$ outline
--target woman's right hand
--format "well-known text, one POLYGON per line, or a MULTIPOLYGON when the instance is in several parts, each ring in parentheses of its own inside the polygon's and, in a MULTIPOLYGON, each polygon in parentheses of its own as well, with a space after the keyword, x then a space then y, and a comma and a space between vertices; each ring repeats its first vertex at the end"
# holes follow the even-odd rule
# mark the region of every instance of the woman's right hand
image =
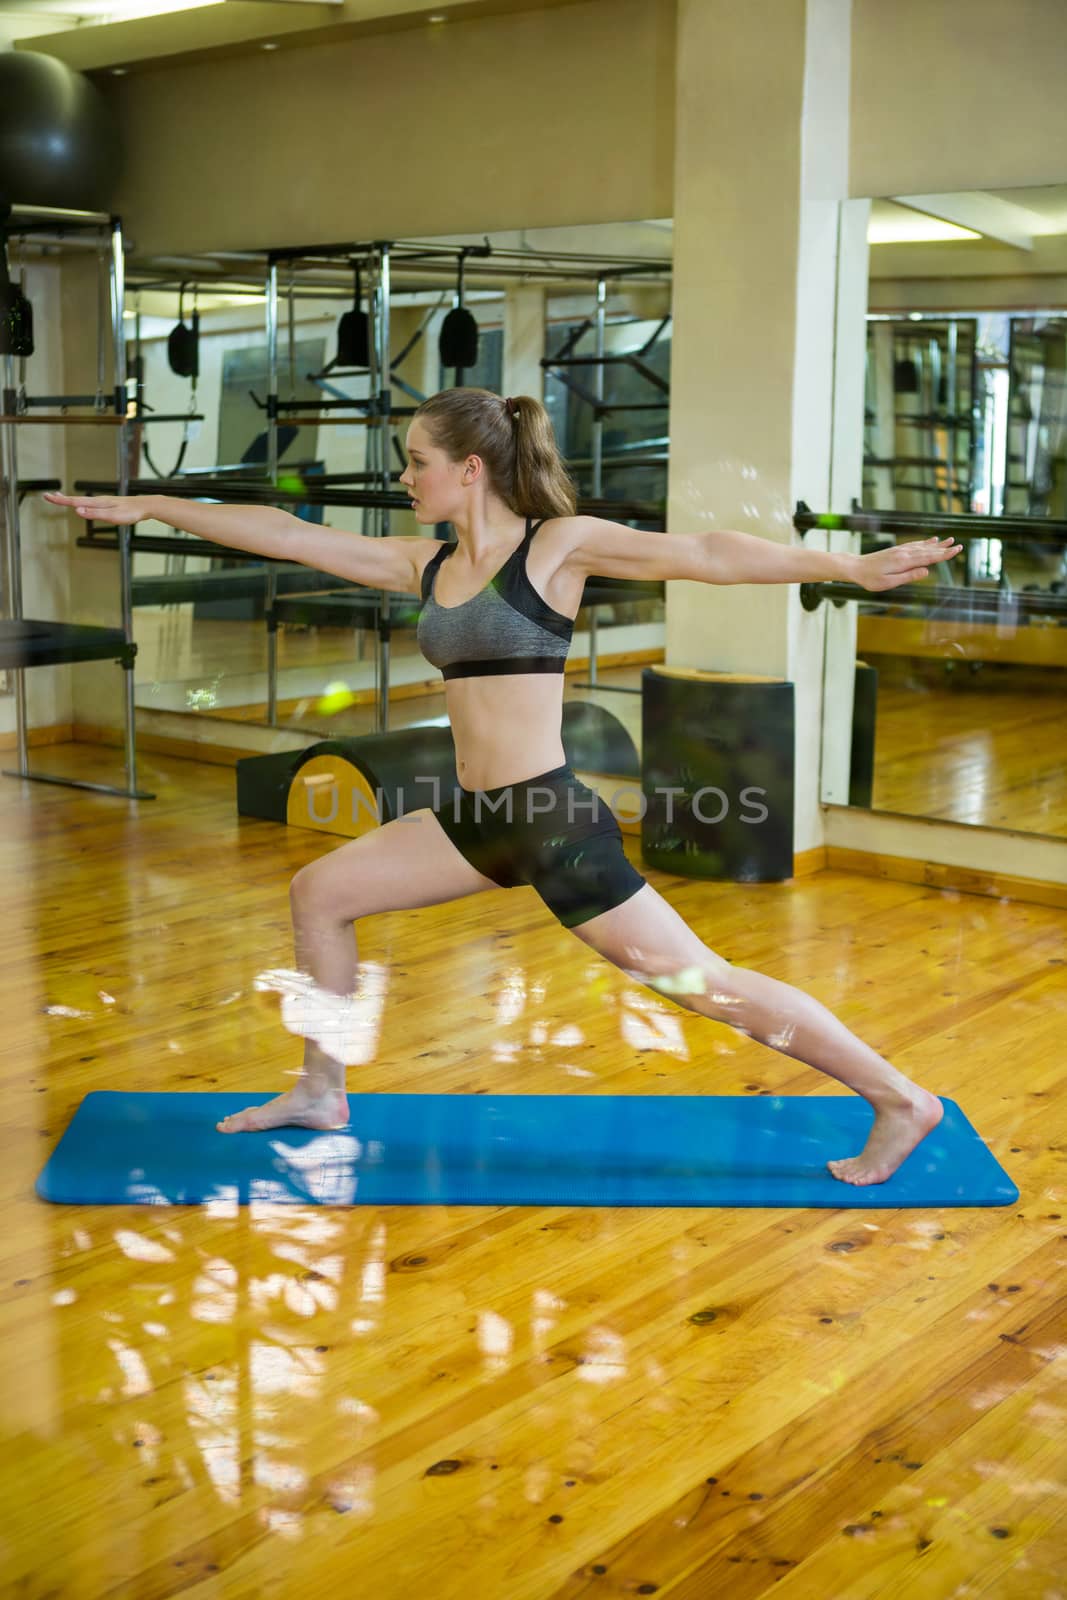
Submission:
POLYGON ((150 496, 92 496, 82 495, 70 496, 48 491, 42 497, 50 503, 72 508, 83 518, 120 525, 131 525, 152 516, 150 496))

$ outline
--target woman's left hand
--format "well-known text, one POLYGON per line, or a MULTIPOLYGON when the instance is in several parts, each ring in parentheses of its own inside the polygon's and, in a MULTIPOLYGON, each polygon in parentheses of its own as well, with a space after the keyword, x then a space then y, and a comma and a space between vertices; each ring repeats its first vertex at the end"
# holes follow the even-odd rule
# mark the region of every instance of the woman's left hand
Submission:
POLYGON ((892 546, 855 558, 854 581, 869 591, 882 592, 927 577, 932 567, 959 554, 963 547, 950 537, 943 540, 938 538, 892 546))

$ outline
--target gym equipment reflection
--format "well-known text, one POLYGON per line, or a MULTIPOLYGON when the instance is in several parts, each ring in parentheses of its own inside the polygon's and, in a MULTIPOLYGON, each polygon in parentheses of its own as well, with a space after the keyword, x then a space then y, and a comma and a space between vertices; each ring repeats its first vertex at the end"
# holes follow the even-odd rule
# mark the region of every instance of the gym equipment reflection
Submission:
POLYGON ((802 597, 809 607, 830 599, 824 678, 830 728, 821 790, 824 801, 1062 838, 1067 832, 1067 739, 1064 697, 1067 642, 1067 318, 1061 308, 1067 248, 1067 186, 848 202, 870 208, 861 500, 852 502, 853 516, 811 519, 801 507, 796 528, 826 530, 831 548, 859 553, 888 542, 948 534, 964 543, 965 553, 920 583, 879 595, 828 585, 805 586, 802 597), (850 727, 853 773, 846 772, 850 727))
POLYGON ((849 803, 899 813, 1067 837, 1067 732, 1063 716, 1063 673, 1067 666, 1067 593, 1061 580, 1014 590, 999 563, 996 577, 986 577, 991 544, 1007 552, 1006 566, 1022 563, 1062 572, 1067 542, 1067 522, 998 517, 993 540, 989 518, 893 513, 816 514, 801 503, 793 521, 798 531, 845 530, 861 535, 864 554, 899 536, 915 539, 948 533, 966 545, 966 583, 955 583, 947 566, 928 579, 856 601, 856 588, 844 582, 801 585, 804 608, 816 611, 825 599, 839 607, 856 604, 856 663, 874 674, 861 695, 858 680, 852 726, 853 766, 865 750, 869 768, 866 786, 850 786, 849 803))
MULTIPOLYGON (((666 487, 666 437, 650 466, 642 421, 628 417, 604 438, 602 416, 593 423, 603 469, 585 473, 588 436, 565 405, 549 358, 583 315, 606 362, 628 362, 652 344, 657 405, 665 406, 669 369, 670 256, 621 256, 630 232, 619 226, 602 256, 596 229, 574 233, 586 253, 568 250, 557 229, 551 250, 513 248, 507 235, 482 244, 415 241, 285 249, 258 256, 205 258, 193 289, 190 263, 180 281, 166 276, 166 264, 143 263, 130 270, 136 332, 137 415, 152 417, 147 398, 176 415, 187 394, 160 338, 182 286, 200 297, 201 399, 220 381, 218 467, 201 440, 179 473, 159 478, 132 471, 129 491, 284 506, 307 520, 345 520, 340 507, 359 508, 362 519, 346 522, 368 534, 419 533, 398 484, 404 431, 418 401, 456 378, 502 391, 505 368, 514 392, 540 392, 572 452, 581 508, 653 531, 662 528, 666 487), (253 324, 265 308, 266 337, 253 324)), ((144 523, 131 536, 137 562, 131 592, 150 672, 138 698, 145 710, 178 710, 322 733, 385 730, 392 711, 402 724, 441 713, 440 683, 418 653, 403 596, 373 595, 332 575, 260 560, 144 523), (353 692, 342 725, 317 713, 330 678, 350 677, 353 692)), ((589 632, 590 680, 596 684, 597 618, 613 618, 612 649, 638 666, 662 648, 662 586, 599 583, 588 588, 578 628, 589 632)), ((79 540, 83 548, 114 549, 112 531, 91 525, 79 540)), ((570 338, 577 370, 596 368, 597 354, 579 336, 570 338)), ((614 383, 604 390, 602 366, 599 387, 605 410, 620 409, 614 383)), ((109 482, 85 477, 78 487, 106 493, 109 482)), ((635 245, 649 242, 634 224, 635 245)))

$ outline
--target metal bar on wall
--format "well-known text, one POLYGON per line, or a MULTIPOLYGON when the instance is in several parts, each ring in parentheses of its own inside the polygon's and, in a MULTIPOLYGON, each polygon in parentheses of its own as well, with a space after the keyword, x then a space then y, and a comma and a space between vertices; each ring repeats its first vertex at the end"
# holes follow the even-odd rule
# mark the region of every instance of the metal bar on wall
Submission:
POLYGON ((273 258, 268 265, 266 304, 266 324, 268 367, 268 390, 267 411, 268 421, 267 466, 268 479, 272 485, 276 485, 278 476, 277 404, 278 400, 278 272, 277 263, 273 258))
MULTIPOLYGON (((599 277, 596 287, 595 334, 595 353, 597 360, 594 378, 594 391, 596 399, 592 425, 592 492, 594 500, 602 498, 603 439, 604 423, 603 406, 605 394, 605 370, 606 298, 607 286, 605 278, 599 277)), ((597 608, 594 603, 588 608, 590 646, 588 687, 598 687, 597 668, 598 644, 597 621, 597 608)))
MULTIPOLYGON (((18 493, 17 428, 13 419, 3 426, 3 468, 6 479, 5 513, 6 535, 5 542, 8 566, 7 610, 9 619, 19 621, 23 619, 23 603, 21 573, 20 515, 18 493)), ((28 766, 25 672, 17 667, 13 672, 18 762, 19 772, 26 773, 28 766)), ((11 355, 3 356, 3 384, 5 391, 10 392, 14 389, 14 364, 11 355)), ((4 241, 0 240, 0 248, 4 248, 4 241)))
MULTIPOLYGON (((125 263, 121 221, 115 216, 110 220, 110 259, 108 276, 113 350, 113 403, 116 416, 123 420, 116 434, 116 471, 119 496, 128 495, 130 427, 127 416, 128 408, 124 314, 125 306, 125 263)), ((125 697, 125 763, 128 789, 133 793, 137 793, 135 735, 136 718, 134 668, 132 664, 123 668, 125 697)), ((131 526, 119 527, 120 583, 123 633, 128 644, 133 644, 131 526)))
MULTIPOLYGON (((380 387, 377 406, 380 424, 377 434, 379 453, 380 487, 384 495, 390 491, 391 388, 390 383, 390 246, 384 242, 379 245, 378 274, 378 315, 376 328, 379 344, 377 365, 380 387)), ((377 720, 379 732, 388 732, 391 648, 390 611, 390 597, 387 589, 384 593, 379 622, 380 635, 380 665, 377 720)), ((387 502, 380 506, 380 532, 383 537, 388 535, 390 524, 389 506, 387 502)))

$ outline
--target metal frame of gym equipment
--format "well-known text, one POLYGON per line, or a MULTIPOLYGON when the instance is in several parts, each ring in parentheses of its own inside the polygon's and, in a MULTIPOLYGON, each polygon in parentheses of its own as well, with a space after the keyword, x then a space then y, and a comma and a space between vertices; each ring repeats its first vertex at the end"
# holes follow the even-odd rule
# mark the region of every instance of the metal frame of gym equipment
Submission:
POLYGON ((104 393, 104 316, 98 317, 98 387, 95 395, 27 396, 25 389, 25 357, 20 357, 19 386, 15 387, 13 355, 3 356, 3 401, 0 407, 2 470, 6 485, 3 503, 8 617, 0 623, 0 665, 14 670, 18 768, 3 775, 136 799, 156 798, 136 785, 134 670, 137 647, 132 632, 130 528, 119 529, 122 628, 117 629, 24 618, 23 613, 17 435, 19 426, 29 424, 94 424, 115 428, 118 493, 128 492, 128 419, 123 316, 125 263, 121 220, 113 214, 14 204, 4 225, 0 247, 6 249, 8 238, 47 234, 49 243, 82 243, 86 234, 94 235, 99 258, 108 254, 108 286, 113 354, 113 388, 110 396, 104 393), (28 667, 112 658, 125 672, 125 788, 29 771, 25 671, 28 667), (39 406, 59 409, 37 417, 28 413, 39 406), (89 415, 66 414, 89 408, 89 415))
MULTIPOLYGON (((541 358, 543 371, 554 376, 570 390, 593 407, 592 444, 593 499, 599 499, 602 494, 603 450, 603 425, 605 416, 620 411, 669 409, 670 386, 641 360, 671 321, 671 313, 664 316, 639 353, 607 354, 605 350, 607 275, 597 275, 594 319, 588 319, 571 334, 555 356, 541 358), (669 398, 638 404, 605 404, 605 368, 609 365, 629 365, 669 398), (591 325, 595 327, 595 350, 592 356, 573 356, 573 348, 591 325), (592 394, 576 379, 563 369, 575 366, 594 366, 594 386, 592 394)), ((576 688, 594 688, 600 691, 641 695, 641 688, 599 684, 597 677, 597 606, 595 602, 589 608, 590 654, 589 681, 575 684, 576 688)))
MULTIPOLYGON (((388 459, 392 421, 412 414, 416 408, 391 406, 389 343, 389 289, 391 264, 455 259, 459 271, 477 271, 477 258, 491 258, 494 264, 482 270, 497 273, 502 268, 498 253, 489 247, 411 245, 377 241, 369 245, 344 247, 353 266, 359 253, 372 272, 371 402, 343 401, 322 402, 331 409, 353 407, 365 411, 375 430, 368 438, 368 450, 373 452, 383 494, 388 494, 390 480, 388 459)), ((640 276, 664 271, 659 264, 629 262, 609 273, 601 266, 596 273, 596 353, 594 358, 570 357, 570 350, 589 324, 588 320, 555 358, 541 358, 541 368, 595 364, 595 394, 591 396, 574 379, 556 374, 575 392, 594 404, 593 467, 593 499, 602 498, 603 416, 624 409, 666 409, 669 399, 636 406, 616 406, 604 404, 604 368, 610 364, 631 364, 657 388, 669 395, 669 386, 636 356, 605 354, 606 299, 608 278, 640 276)), ((267 326, 270 387, 267 404, 269 434, 268 470, 272 483, 277 479, 276 431, 279 413, 296 414, 305 402, 282 403, 277 398, 277 332, 278 262, 336 256, 337 245, 269 252, 268 261, 267 326)), ((388 594, 376 612, 378 639, 375 682, 379 732, 388 728, 390 626, 388 594)), ((597 688, 597 605, 589 605, 590 639, 590 682, 575 686, 597 688)), ((269 668, 268 723, 276 724, 275 672, 269 668)), ((381 536, 388 534, 388 506, 380 506, 374 532, 381 536)), ((643 356, 671 320, 667 314, 639 353, 643 356)), ((529 270, 531 258, 527 252, 518 252, 523 267, 529 270)), ((276 635, 272 629, 269 641, 273 664, 276 635)), ((640 687, 613 691, 640 694, 640 687)))
MULTIPOLYGON (((1067 319, 1060 313, 1049 314, 1014 312, 1009 315, 1009 347, 1008 360, 1009 382, 1005 458, 1004 502, 1024 490, 1028 505, 1047 500, 1055 490, 1057 474, 1051 470, 1050 442, 1060 430, 1064 407, 1063 399, 1048 405, 1048 423, 1043 425, 1041 415, 1054 393, 1062 398, 1065 382, 1062 368, 1044 360, 1036 417, 1031 416, 1029 398, 1022 392, 1029 387, 1030 375, 1027 370, 1034 358, 1022 341, 1046 342, 1055 336, 1062 343, 1067 335, 1067 319), (1038 489, 1037 457, 1031 456, 1025 440, 1017 455, 1013 449, 1013 433, 1021 426, 1027 434, 1032 426, 1035 430, 1037 449, 1045 453, 1048 488, 1038 489), (1012 463, 1022 461, 1023 478, 1014 480, 1009 476, 1012 463), (1024 319, 1033 324, 1042 319, 1044 326, 1023 331, 1019 325, 1024 319)), ((1015 511, 1009 514, 1042 516, 1043 512, 1039 509, 1026 513, 1015 511)))
MULTIPOLYGON (((243 503, 349 505, 374 513, 368 532, 386 534, 391 508, 406 509, 408 496, 390 489, 389 454, 392 422, 411 415, 416 407, 392 405, 389 354, 389 298, 394 265, 399 263, 406 278, 430 277, 438 287, 443 267, 466 257, 466 275, 511 280, 594 280, 599 283, 617 277, 670 278, 670 263, 627 257, 592 257, 574 253, 492 249, 490 261, 478 247, 412 242, 373 241, 283 248, 262 255, 208 258, 222 264, 216 279, 183 266, 178 278, 202 286, 252 277, 265 268, 269 391, 261 406, 266 414, 268 441, 265 477, 196 475, 197 495, 243 503), (355 263, 370 270, 371 366, 368 370, 372 393, 368 400, 281 401, 278 394, 278 266, 290 265, 290 305, 296 269, 302 262, 346 273, 338 282, 319 276, 305 288, 333 297, 348 284, 355 263), (369 428, 368 445, 374 464, 365 474, 332 474, 324 484, 294 492, 278 489, 278 423, 309 411, 320 424, 322 412, 364 411, 369 428), (377 486, 365 490, 333 489, 331 483, 352 482, 354 477, 377 486)), ((388 731, 389 601, 385 593, 384 605, 374 608, 379 647, 374 664, 378 732, 388 731)), ((584 511, 655 522, 662 514, 661 507, 638 502, 601 503, 595 499, 582 503, 584 511)), ((189 539, 133 533, 131 549, 188 553, 189 539)), ((189 478, 172 480, 129 480, 125 492, 189 494, 189 478)), ((277 727, 275 631, 268 628, 268 724, 277 727)), ((173 288, 178 279, 144 272, 136 274, 138 289, 173 288)), ((86 548, 115 549, 114 541, 98 537, 91 526, 77 543, 86 548)), ((276 599, 274 567, 268 564, 266 575, 268 617, 272 615, 276 599)), ((115 484, 80 480, 76 487, 90 493, 114 492, 115 484)), ((216 546, 200 553, 258 561, 258 557, 216 546)), ((138 405, 138 420, 172 420, 142 414, 138 405)), ((595 628, 595 608, 590 607, 591 631, 595 628)))
MULTIPOLYGON (((864 472, 865 494, 873 482, 868 472, 888 471, 893 497, 908 495, 942 501, 936 510, 924 510, 921 515, 969 515, 944 509, 944 502, 955 499, 967 504, 973 495, 977 441, 972 411, 977 402, 978 351, 977 316, 961 314, 925 314, 916 322, 881 312, 867 316, 867 360, 880 332, 887 334, 895 372, 899 340, 905 349, 927 339, 929 361, 918 363, 918 380, 924 388, 925 406, 914 414, 901 413, 895 385, 891 396, 894 450, 888 457, 879 457, 867 444, 867 427, 878 420, 871 414, 865 418, 864 472), (895 442, 901 426, 925 435, 932 443, 924 448, 935 452, 909 456, 897 455, 895 442), (967 438, 966 479, 960 476, 962 465, 952 445, 945 457, 936 454, 936 432, 946 432, 955 440, 962 432, 967 438), (960 408, 957 389, 963 372, 967 375, 970 402, 960 408), (960 361, 960 329, 969 330, 970 360, 960 361), (897 472, 919 471, 919 483, 897 482, 897 472), (941 333, 945 335, 945 372, 941 371, 941 333), (945 382, 945 404, 938 404, 940 383, 945 382), (944 483, 937 483, 938 472, 944 475, 944 483)), ((903 357, 915 365, 914 357, 903 357)))
MULTIPOLYGON (((334 413, 354 410, 365 413, 368 425, 366 469, 370 485, 378 484, 379 504, 365 506, 364 533, 382 538, 388 535, 389 523, 391 423, 401 415, 413 415, 416 406, 393 408, 391 392, 390 325, 390 276, 392 243, 377 241, 364 245, 343 246, 350 268, 359 263, 370 271, 369 400, 335 399, 318 402, 312 408, 316 414, 324 409, 334 413)), ((337 245, 276 250, 268 253, 266 318, 269 375, 266 408, 268 433, 267 480, 276 485, 278 476, 278 424, 280 415, 299 422, 299 412, 308 409, 306 401, 280 401, 278 393, 278 267, 280 262, 290 262, 291 284, 297 261, 336 256, 337 245)), ((389 591, 384 590, 373 611, 378 646, 375 658, 375 694, 377 732, 388 732, 391 637, 389 591)), ((268 725, 277 726, 277 631, 273 626, 268 631, 268 725)), ((274 574, 270 574, 267 591, 267 613, 272 614, 276 600, 274 574)))
MULTIPOLYGON (((349 421, 336 413, 364 412, 369 427, 366 471, 355 476, 373 487, 355 500, 364 510, 364 532, 374 536, 387 536, 391 506, 406 507, 407 496, 391 493, 390 450, 392 421, 414 413, 415 405, 397 407, 392 404, 389 311, 391 242, 352 243, 294 247, 268 251, 266 258, 266 331, 268 362, 268 390, 265 402, 251 396, 266 414, 267 442, 265 477, 240 482, 268 489, 268 504, 276 498, 279 466, 278 422, 305 420, 299 413, 311 412, 320 426, 324 409, 332 414, 330 420, 349 421), (289 262, 290 356, 292 365, 293 303, 296 264, 310 260, 334 260, 342 254, 348 269, 358 266, 370 271, 371 330, 369 375, 371 394, 368 400, 349 398, 282 401, 279 396, 279 265, 289 262)), ((375 659, 375 695, 378 732, 388 731, 389 680, 391 637, 389 591, 382 591, 373 608, 378 647, 375 659)), ((277 726, 277 627, 268 625, 267 724, 277 726)), ((271 625, 277 597, 275 565, 266 568, 266 608, 271 625)), ((337 503, 334 497, 302 492, 289 498, 294 504, 337 503)), ((197 486, 207 493, 214 487, 206 477, 197 486)))

